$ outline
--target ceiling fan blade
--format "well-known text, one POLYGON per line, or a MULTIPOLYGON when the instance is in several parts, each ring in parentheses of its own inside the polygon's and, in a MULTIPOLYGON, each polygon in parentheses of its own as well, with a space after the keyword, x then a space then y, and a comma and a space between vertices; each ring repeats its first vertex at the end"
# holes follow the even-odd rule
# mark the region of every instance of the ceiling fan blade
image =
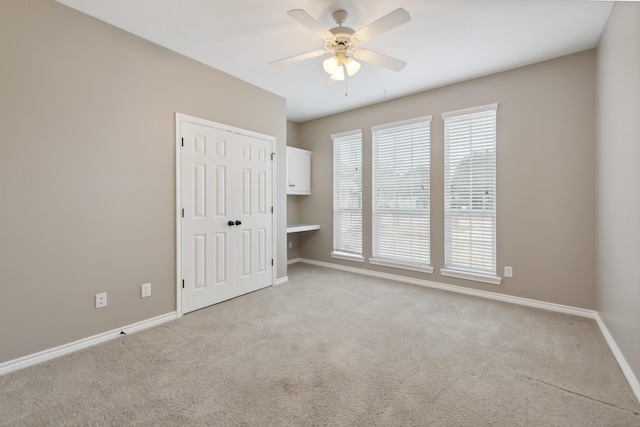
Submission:
POLYGON ((310 15, 304 10, 300 9, 294 9, 287 12, 287 14, 301 24, 324 40, 329 38, 333 38, 334 36, 330 31, 323 26, 314 18, 310 15))
POLYGON ((365 42, 378 35, 388 31, 408 22, 412 19, 410 15, 406 10, 399 8, 384 16, 356 32, 352 35, 352 39, 356 38, 358 42, 365 42))
POLYGON ((317 50, 306 53, 297 55, 285 58, 278 60, 272 61, 268 64, 286 64, 301 61, 312 58, 317 57, 330 52, 323 50, 317 50))
POLYGON ((365 49, 359 49, 354 52, 355 58, 370 63, 381 66, 394 71, 400 71, 406 66, 406 62, 381 54, 365 49))

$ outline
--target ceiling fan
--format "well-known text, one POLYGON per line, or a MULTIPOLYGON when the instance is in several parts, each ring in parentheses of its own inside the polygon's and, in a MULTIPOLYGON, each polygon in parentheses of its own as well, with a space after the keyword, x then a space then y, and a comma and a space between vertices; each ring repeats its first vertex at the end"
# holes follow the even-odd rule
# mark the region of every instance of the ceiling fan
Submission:
POLYGON ((358 72, 360 65, 355 59, 381 66, 394 71, 401 71, 405 66, 407 62, 365 49, 355 49, 357 45, 367 41, 378 35, 388 31, 410 21, 411 17, 406 10, 399 8, 357 31, 343 25, 349 14, 343 10, 336 11, 331 15, 338 26, 330 29, 326 28, 304 10, 300 9, 290 10, 287 14, 324 40, 324 50, 317 50, 271 62, 271 64, 280 64, 296 62, 332 53, 334 55, 323 62, 323 68, 331 77, 332 81, 341 81, 345 79, 345 71, 348 76, 352 76, 358 72))

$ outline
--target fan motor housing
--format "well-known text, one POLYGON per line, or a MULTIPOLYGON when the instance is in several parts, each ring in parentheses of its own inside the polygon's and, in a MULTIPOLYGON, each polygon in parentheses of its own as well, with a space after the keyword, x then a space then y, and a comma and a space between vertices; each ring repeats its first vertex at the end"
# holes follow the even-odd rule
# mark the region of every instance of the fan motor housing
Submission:
POLYGON ((357 43, 353 40, 351 36, 355 31, 348 27, 344 27, 340 26, 329 30, 334 35, 334 39, 327 39, 325 42, 325 49, 330 50, 341 49, 348 50, 352 49, 357 43))

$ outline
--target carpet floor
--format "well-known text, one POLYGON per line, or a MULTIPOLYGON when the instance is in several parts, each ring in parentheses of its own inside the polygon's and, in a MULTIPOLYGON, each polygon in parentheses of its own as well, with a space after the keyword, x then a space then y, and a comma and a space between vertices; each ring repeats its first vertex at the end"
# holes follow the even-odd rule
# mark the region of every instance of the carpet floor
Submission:
POLYGON ((175 321, 0 377, 0 426, 76 425, 81 426, 175 426, 179 425, 256 426, 640 426, 640 407, 593 320, 301 264, 289 266, 289 282, 191 313, 175 321))

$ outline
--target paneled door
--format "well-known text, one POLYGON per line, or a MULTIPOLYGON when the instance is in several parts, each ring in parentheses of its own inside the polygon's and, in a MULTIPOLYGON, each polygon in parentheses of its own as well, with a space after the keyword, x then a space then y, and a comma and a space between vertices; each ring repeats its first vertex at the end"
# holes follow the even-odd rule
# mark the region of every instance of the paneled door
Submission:
POLYGON ((272 238, 272 141, 222 128, 202 120, 189 121, 183 118, 180 123, 181 140, 180 153, 180 200, 181 210, 180 228, 182 291, 182 311, 186 313, 260 289, 273 284, 272 238))

